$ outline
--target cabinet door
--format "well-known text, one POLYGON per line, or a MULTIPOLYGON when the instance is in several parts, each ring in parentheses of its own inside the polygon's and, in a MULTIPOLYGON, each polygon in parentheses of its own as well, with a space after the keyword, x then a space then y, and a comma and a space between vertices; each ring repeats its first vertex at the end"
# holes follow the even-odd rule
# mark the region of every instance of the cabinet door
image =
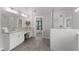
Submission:
POLYGON ((10 33, 10 50, 16 47, 17 43, 16 40, 17 42, 17 34, 16 33, 12 33, 11 35, 10 33))
POLYGON ((9 34, 2 34, 3 43, 3 47, 6 52, 9 48, 9 43, 10 45, 9 40, 9 34))
POLYGON ((17 35, 18 39, 17 40, 17 45, 21 44, 24 40, 24 37, 23 32, 19 32, 17 35))
POLYGON ((16 37, 15 35, 16 38, 14 39, 15 47, 16 47, 21 44, 24 40, 24 36, 22 32, 15 33, 16 37))
POLYGON ((10 50, 16 47, 24 41, 24 36, 22 32, 16 32, 18 33, 14 33, 10 34, 10 50))

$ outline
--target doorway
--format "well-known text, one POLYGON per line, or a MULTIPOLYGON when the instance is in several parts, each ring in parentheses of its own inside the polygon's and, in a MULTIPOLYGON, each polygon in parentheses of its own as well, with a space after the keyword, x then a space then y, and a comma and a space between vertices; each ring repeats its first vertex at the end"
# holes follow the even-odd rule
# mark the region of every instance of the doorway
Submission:
POLYGON ((36 35, 38 36, 42 36, 43 24, 42 19, 44 18, 40 16, 39 16, 37 17, 36 18, 36 35))

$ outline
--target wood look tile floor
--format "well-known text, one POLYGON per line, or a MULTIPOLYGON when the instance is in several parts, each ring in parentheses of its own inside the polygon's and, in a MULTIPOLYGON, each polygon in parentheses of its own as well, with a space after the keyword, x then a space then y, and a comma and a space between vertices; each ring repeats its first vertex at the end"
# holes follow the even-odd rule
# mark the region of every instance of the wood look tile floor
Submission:
POLYGON ((35 37, 37 38, 30 38, 29 40, 25 40, 24 42, 14 49, 11 51, 49 51, 50 46, 49 43, 50 43, 49 39, 42 39, 42 37, 40 36, 35 37))

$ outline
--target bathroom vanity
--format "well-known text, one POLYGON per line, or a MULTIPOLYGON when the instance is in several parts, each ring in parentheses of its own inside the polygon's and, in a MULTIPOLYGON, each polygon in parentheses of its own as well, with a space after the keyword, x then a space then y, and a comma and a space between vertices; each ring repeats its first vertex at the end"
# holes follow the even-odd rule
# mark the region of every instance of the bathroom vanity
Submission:
POLYGON ((22 21, 24 20, 22 16, 8 12, 4 10, 0 10, 0 17, 1 15, 0 20, 0 33, 1 35, 0 40, 2 40, 2 42, 0 41, 2 44, 0 49, 6 51, 12 50, 13 49, 19 45, 23 42, 24 42, 24 34, 28 32, 30 33, 30 37, 31 37, 31 33, 33 32, 29 31, 28 30, 30 29, 26 30, 28 29, 23 30, 23 23, 22 25, 23 22, 22 21))
POLYGON ((2 37, 3 41, 3 48, 5 49, 2 49, 6 51, 14 49, 16 47, 21 44, 24 40, 24 33, 22 32, 12 32, 10 33, 6 33, 2 34, 3 38, 2 37))
POLYGON ((3 10, 0 11, 1 21, 1 33, 3 46, 3 50, 8 51, 6 50, 11 50, 16 47, 24 41, 24 32, 20 31, 18 31, 16 30, 22 27, 19 27, 19 19, 22 17, 16 14, 11 13, 3 10))

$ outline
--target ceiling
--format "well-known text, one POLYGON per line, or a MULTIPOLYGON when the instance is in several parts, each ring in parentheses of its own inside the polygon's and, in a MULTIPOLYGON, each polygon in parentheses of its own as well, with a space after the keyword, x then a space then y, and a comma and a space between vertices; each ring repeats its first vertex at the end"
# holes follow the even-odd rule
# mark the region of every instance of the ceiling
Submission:
POLYGON ((12 7, 15 9, 20 11, 24 13, 29 13, 29 11, 32 11, 32 7, 12 7))
POLYGON ((76 9, 75 7, 12 7, 15 9, 22 12, 27 14, 31 11, 32 12, 38 12, 36 11, 40 12, 38 11, 44 12, 48 9, 56 8, 54 9, 59 10, 63 10, 70 11, 76 9))

